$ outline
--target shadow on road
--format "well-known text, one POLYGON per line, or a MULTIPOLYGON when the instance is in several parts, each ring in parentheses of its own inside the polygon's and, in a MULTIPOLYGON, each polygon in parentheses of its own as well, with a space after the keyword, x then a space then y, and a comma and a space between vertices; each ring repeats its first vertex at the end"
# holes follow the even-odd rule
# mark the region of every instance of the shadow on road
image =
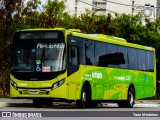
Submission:
MULTIPOLYGON (((57 104, 49 105, 44 105, 41 107, 46 109, 47 108, 52 109, 50 108, 57 109, 80 109, 78 108, 77 108, 76 104, 72 103, 62 103, 64 104, 60 103, 62 104, 55 103, 57 104)), ((34 108, 34 105, 31 103, 7 103, 7 106, 5 107, 19 107, 22 108, 20 107, 30 108, 34 108)), ((106 105, 108 104, 104 105, 100 104, 95 108, 105 108, 103 109, 108 108, 116 108, 119 106, 113 105, 106 105)), ((94 108, 89 108, 92 109, 96 109, 94 108)))
MULTIPOLYGON (((49 109, 78 109, 75 102, 71 103, 59 102, 53 102, 53 104, 43 105, 42 108, 49 109)), ((6 102, 3 103, 5 104, 0 106, 2 107, 9 107, 24 108, 35 108, 32 102, 32 101, 27 102, 25 101, 21 102, 23 101, 17 101, 15 102, 13 101, 9 103, 9 102, 4 103, 6 102)), ((134 106, 134 108, 155 108, 160 107, 160 104, 148 102, 149 103, 145 102, 143 103, 137 102, 134 106)), ((100 104, 97 104, 99 105, 95 108, 88 108, 90 109, 94 109, 99 108, 103 109, 110 108, 117 109, 118 107, 118 105, 114 103, 104 103, 100 104)))

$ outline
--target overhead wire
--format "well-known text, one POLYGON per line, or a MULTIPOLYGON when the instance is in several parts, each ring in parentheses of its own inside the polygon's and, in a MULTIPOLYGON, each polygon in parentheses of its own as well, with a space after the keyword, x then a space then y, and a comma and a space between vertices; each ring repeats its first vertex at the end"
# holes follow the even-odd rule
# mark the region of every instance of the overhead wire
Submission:
MULTIPOLYGON (((126 4, 115 2, 109 0, 105 0, 106 2, 107 4, 107 2, 115 4, 129 7, 133 8, 137 6, 133 5, 135 6, 128 4, 126 4)), ((142 6, 138 4, 136 4, 142 7, 147 10, 152 9, 152 10, 155 9, 160 8, 160 7, 151 6, 149 3, 149 6, 143 5, 145 6, 142 6)), ((85 2, 81 0, 78 0, 79 2, 92 6, 96 8, 103 9, 105 8, 98 7, 95 5, 85 2)), ((113 13, 115 13, 120 14, 120 13, 110 10, 105 9, 107 10, 106 11, 113 13)), ((142 11, 143 11, 143 10, 142 9, 142 11)))
MULTIPOLYGON (((100 9, 104 9, 105 8, 97 7, 97 6, 83 1, 79 0, 78 1, 87 5, 89 5, 93 7, 95 7, 100 9)), ((106 11, 113 13, 120 14, 120 13, 110 10, 105 9, 107 10, 106 11)))
MULTIPOLYGON (((120 5, 134 7, 132 5, 120 3, 107 0, 104 0, 107 2, 120 5)), ((155 7, 154 5, 154 8, 160 8, 160 7, 155 7)), ((139 5, 138 3, 137 5, 139 5)), ((141 6, 141 5, 140 4, 140 6, 141 6)), ((144 6, 145 6, 145 5, 144 4, 144 6)))
POLYGON ((131 6, 132 8, 132 5, 120 3, 107 0, 105 1, 108 2, 120 5, 127 6, 131 6))

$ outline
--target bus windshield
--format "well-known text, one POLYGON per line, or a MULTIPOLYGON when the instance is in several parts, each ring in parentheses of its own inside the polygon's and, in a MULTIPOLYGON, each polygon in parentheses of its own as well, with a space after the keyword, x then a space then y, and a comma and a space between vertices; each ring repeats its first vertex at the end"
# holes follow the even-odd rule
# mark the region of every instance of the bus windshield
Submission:
POLYGON ((26 43, 24 41, 19 48, 17 45, 14 49, 14 57, 12 71, 17 72, 56 72, 61 71, 65 69, 65 61, 64 57, 65 51, 65 44, 63 43, 43 43, 45 42, 30 43, 28 43, 33 45, 30 45, 35 47, 28 47, 27 43, 26 45, 22 45, 26 43), (21 47, 24 46, 26 47, 21 47))

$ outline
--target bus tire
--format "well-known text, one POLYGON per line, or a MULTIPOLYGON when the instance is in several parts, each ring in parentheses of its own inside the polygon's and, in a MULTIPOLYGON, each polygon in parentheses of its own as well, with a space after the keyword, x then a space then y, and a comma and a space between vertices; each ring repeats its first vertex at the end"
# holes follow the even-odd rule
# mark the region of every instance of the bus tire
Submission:
POLYGON ((76 101, 76 104, 78 108, 86 108, 91 107, 91 95, 89 91, 91 90, 87 90, 87 88, 85 85, 82 89, 81 95, 81 99, 76 101))
POLYGON ((133 88, 131 87, 129 87, 128 91, 127 100, 121 101, 118 102, 118 106, 122 108, 122 107, 125 108, 123 107, 128 108, 132 108, 134 106, 135 92, 133 88))

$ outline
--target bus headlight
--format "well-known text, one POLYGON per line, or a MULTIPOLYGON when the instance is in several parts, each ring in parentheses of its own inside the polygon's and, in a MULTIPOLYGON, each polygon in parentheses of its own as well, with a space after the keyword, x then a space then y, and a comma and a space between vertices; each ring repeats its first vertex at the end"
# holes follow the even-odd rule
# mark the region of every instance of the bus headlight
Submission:
POLYGON ((64 84, 65 80, 64 78, 63 80, 61 80, 57 82, 52 85, 52 90, 55 89, 60 86, 64 84))
POLYGON ((15 88, 17 91, 18 87, 17 89, 17 84, 12 80, 10 80, 10 82, 13 88, 15 88))

